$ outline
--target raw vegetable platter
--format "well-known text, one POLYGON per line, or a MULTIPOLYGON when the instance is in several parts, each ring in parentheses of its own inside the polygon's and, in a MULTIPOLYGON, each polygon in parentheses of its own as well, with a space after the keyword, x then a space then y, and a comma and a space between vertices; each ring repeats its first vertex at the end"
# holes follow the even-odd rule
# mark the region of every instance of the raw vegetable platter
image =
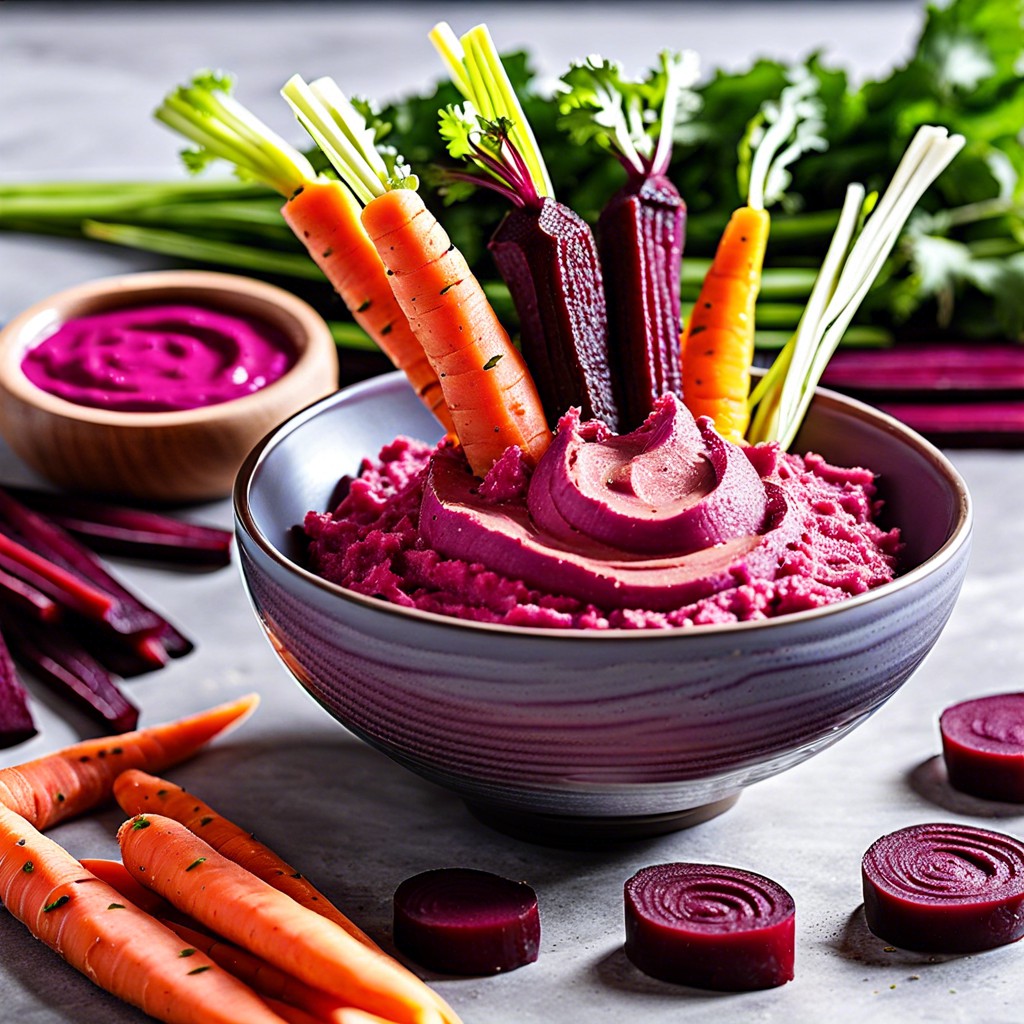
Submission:
MULTIPOLYGON (((943 789, 932 758, 939 752, 937 714, 956 699, 1013 685, 1019 617, 1006 595, 1020 569, 1011 556, 1024 542, 1015 512, 1024 496, 1021 460, 1015 452, 964 452, 955 457, 977 501, 979 523, 970 583, 934 658, 872 723, 812 763, 750 791, 731 813, 692 832, 598 854, 551 851, 503 838, 475 824, 458 801, 412 778, 338 731, 315 707, 301 702, 258 634, 233 572, 183 576, 118 561, 117 568, 198 642, 191 657, 130 685, 148 723, 166 720, 255 689, 265 700, 246 727, 170 777, 246 824, 318 882, 368 931, 388 942, 391 894, 403 878, 432 867, 455 863, 528 879, 539 894, 543 929, 540 960, 503 978, 439 982, 438 989, 468 1020, 718 1020, 724 1012, 747 1018, 817 1020, 824 1005, 836 1021, 875 1019, 1011 1020, 1021 997, 1017 947, 959 959, 896 952, 866 932, 860 912, 860 855, 881 834, 914 822, 949 819, 1019 833, 1024 817, 991 820, 982 804, 943 789), (622 954, 622 883, 644 864, 680 859, 731 863, 754 869, 784 883, 797 900, 797 977, 775 992, 723 998, 683 993, 634 972, 622 954)), ((82 177, 159 174, 173 165, 175 143, 147 123, 157 95, 184 74, 180 55, 196 37, 193 9, 164 6, 134 20, 115 10, 47 17, 46 5, 14 5, 0 13, 8 96, 0 136, 12 165, 41 178, 54 176, 53 151, 40 142, 42 127, 59 125, 61 141, 82 177), (118 88, 125 106, 109 101, 118 88)), ((224 63, 245 79, 250 100, 273 97, 281 76, 268 58, 267 40, 287 40, 287 66, 336 75, 343 58, 357 88, 387 96, 399 68, 405 86, 418 87, 435 73, 435 59, 423 43, 434 12, 348 10, 343 14, 290 5, 287 12, 261 8, 239 21, 237 7, 203 9, 203 52, 189 52, 189 64, 224 63)), ((877 5, 855 17, 846 7, 809 16, 799 6, 761 14, 743 7, 744 19, 713 9, 587 19, 593 49, 616 53, 626 61, 650 59, 642 39, 662 41, 670 27, 713 64, 743 65, 747 55, 762 50, 785 56, 825 40, 846 61, 895 59, 915 32, 917 5, 877 5)), ((10 1018, 44 1022, 144 1019, 61 965, 5 914, 0 920, 4 956, 0 1000, 10 1018)), ((4 317, 60 286, 112 271, 153 265, 137 253, 115 254, 75 244, 4 236, 1 296, 4 317)), ((579 9, 537 11, 527 23, 485 8, 475 13, 497 32, 533 45, 554 72, 579 52, 579 9)), ((54 830, 53 837, 80 856, 113 856, 120 812, 108 811, 54 830)), ((16 752, 27 757, 60 747, 91 729, 86 719, 65 719, 42 698, 34 702, 41 734, 16 752)), ((10 453, 3 452, 3 479, 27 481, 10 453)), ((213 506, 189 514, 227 525, 228 508, 213 506)))

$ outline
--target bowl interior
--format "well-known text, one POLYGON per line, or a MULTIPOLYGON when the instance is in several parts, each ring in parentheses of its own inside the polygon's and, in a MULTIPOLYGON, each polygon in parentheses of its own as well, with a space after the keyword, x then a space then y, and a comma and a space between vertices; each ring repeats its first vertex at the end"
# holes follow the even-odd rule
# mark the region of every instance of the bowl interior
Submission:
MULTIPOLYGON (((382 446, 402 434, 430 442, 440 438, 442 429, 412 393, 401 374, 392 374, 345 390, 299 414, 274 433, 251 458, 251 478, 240 477, 235 499, 248 504, 254 526, 268 543, 294 561, 299 556, 293 530, 309 510, 324 510, 341 475, 356 473, 363 457, 375 457, 382 446)), ((866 465, 880 475, 879 492, 885 503, 881 524, 905 526, 905 569, 920 565, 939 551, 968 519, 968 498, 962 481, 938 450, 908 428, 860 403, 823 391, 816 397, 793 451, 815 451, 840 466, 866 465)))
POLYGON ((14 395, 29 404, 61 416, 101 423, 124 422, 134 426, 218 418, 235 411, 237 402, 262 402, 267 394, 275 394, 280 381, 234 401, 184 410, 130 413, 78 405, 40 389, 25 376, 20 366, 27 351, 47 338, 67 320, 114 310, 156 304, 193 303, 260 321, 281 332, 295 350, 297 364, 311 355, 314 349, 334 350, 326 325, 312 309, 291 294, 257 280, 230 274, 200 271, 160 271, 92 281, 57 294, 23 312, 0 332, 0 382, 14 395))

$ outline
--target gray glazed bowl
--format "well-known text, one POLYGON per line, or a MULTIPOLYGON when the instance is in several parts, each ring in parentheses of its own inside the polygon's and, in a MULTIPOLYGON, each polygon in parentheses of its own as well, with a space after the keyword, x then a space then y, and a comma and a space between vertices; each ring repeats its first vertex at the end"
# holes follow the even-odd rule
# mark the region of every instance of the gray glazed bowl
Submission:
POLYGON ((794 450, 814 450, 840 465, 867 464, 881 476, 886 522, 903 526, 908 570, 894 582, 836 605, 766 621, 665 631, 568 632, 471 623, 395 606, 342 589, 307 572, 297 561, 293 529, 310 509, 325 509, 338 478, 401 433, 431 441, 440 430, 399 375, 393 374, 346 389, 300 413, 263 440, 246 460, 235 483, 234 500, 241 568, 256 614, 281 660, 310 695, 350 730, 403 765, 462 796, 478 816, 500 828, 542 839, 582 841, 652 834, 704 820, 729 806, 743 788, 797 764, 838 740, 881 706, 923 661, 950 615, 967 568, 972 520, 970 500, 962 479, 938 450, 900 423, 862 404, 824 391, 818 393, 794 450))

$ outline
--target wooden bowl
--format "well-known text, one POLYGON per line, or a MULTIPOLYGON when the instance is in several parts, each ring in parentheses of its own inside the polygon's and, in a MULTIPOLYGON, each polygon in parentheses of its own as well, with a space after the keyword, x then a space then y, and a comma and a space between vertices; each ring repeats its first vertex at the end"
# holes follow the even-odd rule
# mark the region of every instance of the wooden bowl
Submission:
POLYGON ((241 276, 199 271, 166 271, 110 277, 74 287, 41 301, 14 318, 0 333, 0 432, 14 452, 43 477, 65 489, 156 501, 192 501, 223 497, 229 493, 236 473, 248 451, 269 431, 301 409, 337 389, 338 375, 337 351, 326 324, 308 304, 280 288, 241 276), (28 380, 21 367, 25 353, 68 319, 130 306, 184 301, 261 320, 283 332, 298 352, 294 366, 283 377, 246 397, 194 409, 164 412, 125 412, 81 406, 47 393, 28 380))

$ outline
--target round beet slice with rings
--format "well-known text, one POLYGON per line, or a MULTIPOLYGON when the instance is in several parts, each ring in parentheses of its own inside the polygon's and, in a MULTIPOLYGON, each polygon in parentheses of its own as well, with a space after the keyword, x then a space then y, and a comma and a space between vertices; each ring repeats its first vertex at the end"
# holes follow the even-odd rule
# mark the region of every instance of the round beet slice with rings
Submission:
POLYGON ((526 882, 516 882, 488 872, 461 868, 444 868, 424 872, 404 881, 394 895, 394 941, 399 950, 423 966, 441 973, 465 975, 488 975, 512 970, 537 960, 540 941, 540 923, 536 893, 526 882))
POLYGON ((1005 693, 962 702, 948 708, 941 714, 940 723, 944 758, 950 783, 955 788, 968 794, 988 799, 1024 804, 1024 693, 1005 693))
POLYGON ((755 873, 724 866, 692 863, 671 863, 643 868, 625 883, 626 956, 644 973, 664 981, 717 991, 745 991, 777 987, 794 978, 795 904, 789 893, 774 881, 755 873))
POLYGON ((865 914, 869 930, 889 943, 909 950, 938 953, 971 953, 1014 942, 1024 937, 1024 843, 1011 836, 970 826, 946 823, 916 825, 881 837, 866 851, 862 863, 865 914))

